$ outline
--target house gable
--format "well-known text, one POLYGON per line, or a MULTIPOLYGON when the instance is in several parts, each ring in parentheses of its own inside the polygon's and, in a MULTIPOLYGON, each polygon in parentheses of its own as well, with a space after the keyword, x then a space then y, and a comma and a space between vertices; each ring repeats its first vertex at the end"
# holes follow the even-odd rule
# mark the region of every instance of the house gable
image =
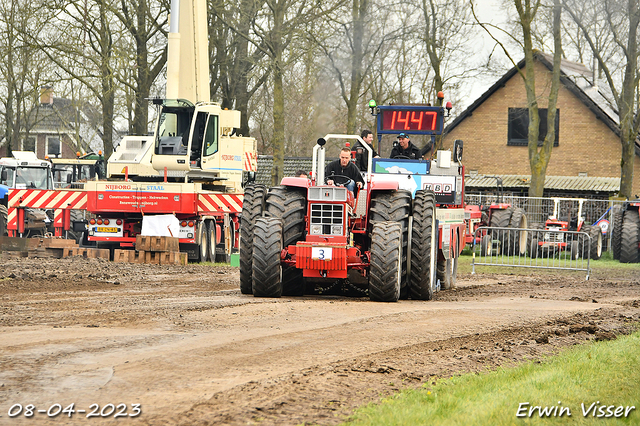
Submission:
MULTIPOLYGON (((444 146, 452 146, 454 139, 462 139, 464 143, 464 163, 467 173, 472 172, 481 175, 530 175, 528 148, 524 146, 508 146, 509 108, 527 108, 527 99, 523 80, 514 68, 507 73, 445 129, 444 146)), ((564 75, 558 96, 558 108, 560 112, 559 131, 559 145, 553 148, 546 176, 581 176, 615 178, 620 178, 621 146, 614 118, 610 117, 611 111, 609 105, 598 106, 572 79, 572 75, 564 75)), ((551 80, 550 64, 539 53, 535 62, 536 84, 539 108, 546 108, 551 80)), ((640 159, 635 157, 634 193, 640 193, 640 159)))

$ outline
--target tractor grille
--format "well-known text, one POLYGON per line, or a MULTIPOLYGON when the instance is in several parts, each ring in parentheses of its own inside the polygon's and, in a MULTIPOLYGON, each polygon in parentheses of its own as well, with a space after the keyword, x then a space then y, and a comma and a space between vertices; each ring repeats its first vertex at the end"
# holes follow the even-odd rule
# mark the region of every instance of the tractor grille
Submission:
POLYGON ((343 235, 344 227, 344 204, 311 204, 311 217, 310 230, 312 235, 343 235))
MULTIPOLYGON (((564 233, 562 232, 545 232, 544 239, 544 240, 549 242, 556 243, 564 242, 564 233)), ((551 227, 547 230, 552 231, 560 231, 560 227, 551 227)))

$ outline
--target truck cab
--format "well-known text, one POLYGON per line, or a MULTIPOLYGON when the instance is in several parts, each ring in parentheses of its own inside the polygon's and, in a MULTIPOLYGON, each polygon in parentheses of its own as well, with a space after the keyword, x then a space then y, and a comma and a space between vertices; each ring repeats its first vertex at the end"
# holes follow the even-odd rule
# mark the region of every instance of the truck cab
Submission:
MULTIPOLYGON (((47 190, 53 189, 53 179, 51 165, 48 161, 38 159, 35 153, 28 151, 13 151, 13 157, 0 158, 0 236, 7 234, 8 200, 9 189, 30 190, 36 189, 47 190)), ((27 234, 45 231, 51 221, 44 211, 39 209, 28 209, 25 216, 27 234)))
POLYGON ((195 105, 185 99, 158 99, 153 102, 158 106, 159 110, 153 143, 147 138, 137 138, 135 143, 125 138, 108 162, 108 177, 126 175, 131 179, 156 177, 178 182, 205 182, 214 183, 221 190, 241 193, 243 181, 247 179, 245 172, 255 171, 257 165, 256 144, 255 139, 234 135, 234 128, 240 127, 240 111, 222 110, 218 103, 199 103, 195 105))

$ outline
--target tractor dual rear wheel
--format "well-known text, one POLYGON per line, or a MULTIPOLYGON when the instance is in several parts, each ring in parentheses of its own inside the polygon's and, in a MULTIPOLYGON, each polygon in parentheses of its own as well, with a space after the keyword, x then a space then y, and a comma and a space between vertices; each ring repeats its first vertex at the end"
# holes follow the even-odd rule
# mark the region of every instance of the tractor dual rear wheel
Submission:
POLYGON ((433 296, 433 285, 435 273, 436 250, 435 237, 435 195, 432 191, 424 190, 418 190, 416 192, 413 204, 413 217, 411 231, 411 267, 409 281, 409 289, 410 297, 415 300, 431 300, 433 296))
POLYGON ((401 225, 402 235, 402 257, 401 288, 402 298, 406 298, 409 294, 407 286, 407 278, 406 274, 407 270, 409 219, 411 212, 412 199, 411 192, 406 190, 398 190, 396 191, 374 192, 371 197, 370 212, 370 222, 373 224, 387 221, 396 222, 401 225))
POLYGON ((282 278, 281 253, 283 246, 283 229, 281 219, 272 217, 259 217, 254 224, 253 261, 252 264, 252 292, 255 297, 268 297, 277 298, 281 297, 283 291, 282 278))
MULTIPOLYGON (((266 199, 265 216, 278 218, 282 220, 283 234, 283 247, 285 248, 291 245, 296 245, 297 242, 303 240, 305 236, 305 219, 307 204, 306 193, 302 190, 298 188, 282 186, 278 186, 270 189, 266 199)), ((282 276, 282 294, 288 296, 303 296, 305 287, 302 270, 294 267, 283 267, 282 276)))
POLYGON ((387 222, 374 223, 371 238, 371 255, 369 277, 369 296, 372 301, 385 302, 396 302, 400 296, 400 289, 402 269, 402 228, 399 223, 387 221, 387 222))
POLYGON ((252 184, 246 187, 244 196, 240 221, 240 250, 239 254, 240 274, 240 289, 242 294, 252 294, 252 271, 253 237, 254 227, 256 219, 262 215, 267 191, 265 186, 252 184))

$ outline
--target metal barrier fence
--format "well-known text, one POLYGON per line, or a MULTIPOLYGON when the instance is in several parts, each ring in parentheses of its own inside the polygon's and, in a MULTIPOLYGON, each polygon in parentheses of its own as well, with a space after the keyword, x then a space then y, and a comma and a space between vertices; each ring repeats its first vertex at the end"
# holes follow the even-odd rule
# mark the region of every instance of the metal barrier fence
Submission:
MULTIPOLYGON (((536 223, 544 224, 547 219, 554 214, 555 203, 558 205, 558 219, 570 222, 578 220, 578 213, 582 202, 581 214, 587 224, 593 224, 605 218, 608 222, 608 227, 603 228, 603 247, 610 252, 610 237, 613 223, 612 218, 612 207, 616 204, 621 204, 625 201, 611 200, 599 200, 553 197, 549 198, 535 197, 526 197, 506 195, 500 197, 502 203, 507 203, 517 208, 523 208, 526 213, 529 225, 536 223)), ((466 204, 487 206, 498 201, 498 195, 472 194, 465 194, 465 200, 466 204)))
POLYGON ((563 231, 556 229, 543 230, 539 229, 518 229, 503 227, 480 227, 475 231, 472 252, 472 274, 475 274, 475 265, 486 266, 504 266, 528 268, 565 270, 585 271, 587 281, 590 275, 590 259, 600 257, 602 250, 602 240, 597 241, 585 232, 563 231))

